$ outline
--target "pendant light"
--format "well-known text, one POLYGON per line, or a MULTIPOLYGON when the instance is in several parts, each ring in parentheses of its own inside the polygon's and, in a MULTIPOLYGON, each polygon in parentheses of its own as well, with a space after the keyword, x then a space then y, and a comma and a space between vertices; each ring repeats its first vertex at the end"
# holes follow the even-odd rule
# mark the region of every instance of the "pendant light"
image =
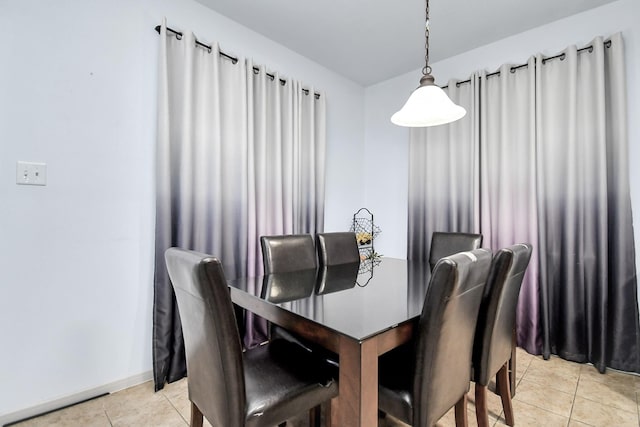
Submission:
POLYGON ((409 98, 403 107, 391 117, 391 122, 399 126, 412 127, 423 127, 434 126, 449 123, 457 120, 463 117, 467 113, 464 108, 453 103, 444 91, 434 83, 434 78, 431 74, 431 68, 428 64, 429 60, 429 0, 426 0, 425 51, 425 65, 422 70, 422 76, 419 87, 413 91, 409 98))

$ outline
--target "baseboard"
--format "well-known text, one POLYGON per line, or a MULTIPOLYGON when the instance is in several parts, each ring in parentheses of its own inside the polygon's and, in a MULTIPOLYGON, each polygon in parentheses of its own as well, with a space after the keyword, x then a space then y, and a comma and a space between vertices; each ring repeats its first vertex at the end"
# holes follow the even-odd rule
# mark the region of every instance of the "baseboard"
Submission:
POLYGON ((5 425, 46 413, 97 397, 106 394, 118 391, 153 379, 153 375, 152 370, 94 388, 89 389, 40 404, 26 408, 13 412, 0 415, 0 425, 5 426, 5 425))

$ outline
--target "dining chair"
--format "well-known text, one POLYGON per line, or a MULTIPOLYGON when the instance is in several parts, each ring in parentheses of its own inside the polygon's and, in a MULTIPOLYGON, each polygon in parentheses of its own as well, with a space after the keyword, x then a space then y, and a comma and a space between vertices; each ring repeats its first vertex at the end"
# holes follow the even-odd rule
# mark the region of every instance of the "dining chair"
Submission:
POLYGON ((478 249, 468 252, 458 253, 442 259, 436 264, 429 283, 421 314, 417 322, 413 340, 379 357, 379 409, 412 426, 431 427, 450 409, 455 406, 456 426, 467 426, 467 394, 470 384, 472 348, 478 312, 491 262, 491 252, 485 249, 478 249))
MULTIPOLYGON (((315 269, 317 268, 317 258, 313 235, 308 234, 294 234, 292 235, 283 235, 261 236, 260 239, 262 249, 264 272, 265 275, 276 274, 315 269)), ((293 333, 279 326, 270 323, 268 327, 269 339, 279 338, 288 340, 302 346, 311 351, 315 346, 293 333)), ((290 286, 296 286, 296 282, 290 282, 290 286)), ((289 293, 294 292, 289 289, 289 293)))
POLYGON ((482 241, 482 235, 478 234, 453 232, 433 232, 430 245, 429 258, 429 263, 432 271, 437 262, 442 258, 459 252, 470 251, 481 247, 482 241))
POLYGON ((506 424, 510 426, 514 424, 509 375, 509 362, 511 358, 516 317, 516 309, 522 281, 529 263, 533 247, 528 244, 519 244, 499 250, 493 259, 478 317, 473 350, 473 374, 472 379, 475 383, 475 396, 476 416, 479 427, 489 426, 487 403, 486 399, 487 387, 491 379, 496 375, 496 391, 501 397, 506 424))
POLYGON ((308 269, 317 268, 317 259, 313 236, 309 234, 298 234, 296 235, 285 235, 261 236, 260 239, 262 249, 263 257, 264 274, 280 273, 308 269))
POLYGON ((316 235, 319 260, 321 265, 327 266, 360 262, 360 255, 355 233, 353 232, 333 232, 329 233, 319 233, 316 235))
POLYGON ((291 342, 276 340, 243 353, 228 287, 220 260, 205 254, 171 247, 165 254, 167 268, 174 289, 183 330, 187 362, 188 384, 188 393, 191 404, 191 427, 202 427, 204 416, 212 426, 236 427, 245 426, 257 427, 278 425, 284 426, 287 420, 307 410, 313 415, 321 404, 337 396, 338 390, 331 367, 304 349, 291 342))

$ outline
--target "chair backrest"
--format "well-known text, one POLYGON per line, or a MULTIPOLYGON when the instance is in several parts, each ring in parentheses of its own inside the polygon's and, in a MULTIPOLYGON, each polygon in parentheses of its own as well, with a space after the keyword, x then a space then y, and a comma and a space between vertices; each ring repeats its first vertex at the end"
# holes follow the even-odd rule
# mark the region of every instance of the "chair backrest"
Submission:
POLYGON ((449 232, 434 232, 432 235, 429 254, 429 263, 432 271, 437 262, 442 258, 459 252, 468 251, 480 248, 482 243, 482 235, 480 234, 449 232))
POLYGON ((511 355, 513 335, 516 321, 516 310, 522 281, 529 263, 532 251, 532 246, 528 244, 518 244, 501 250, 494 257, 481 304, 475 336, 473 359, 473 377, 474 381, 486 386, 490 380, 509 359, 511 355))
POLYGON ((321 265, 328 266, 341 264, 356 263, 360 263, 360 256, 355 234, 354 232, 333 232, 331 233, 321 233, 317 234, 317 243, 319 257, 321 265))
POLYGON ((317 260, 313 237, 309 234, 301 234, 299 235, 288 235, 266 236, 260 237, 262 249, 264 270, 264 274, 280 273, 300 270, 317 268, 317 260))
POLYGON ((166 264, 175 293, 181 320, 186 351, 189 399, 194 402, 204 415, 213 425, 228 426, 242 426, 245 422, 245 411, 246 399, 242 349, 231 299, 222 266, 219 260, 208 255, 176 248, 169 248, 165 254, 166 264))
POLYGON ((472 251, 460 253, 441 259, 437 264, 432 274, 419 321, 415 346, 416 355, 415 359, 413 393, 414 402, 413 425, 432 426, 469 391, 473 342, 478 312, 491 262, 491 252, 485 249, 477 249, 472 251))

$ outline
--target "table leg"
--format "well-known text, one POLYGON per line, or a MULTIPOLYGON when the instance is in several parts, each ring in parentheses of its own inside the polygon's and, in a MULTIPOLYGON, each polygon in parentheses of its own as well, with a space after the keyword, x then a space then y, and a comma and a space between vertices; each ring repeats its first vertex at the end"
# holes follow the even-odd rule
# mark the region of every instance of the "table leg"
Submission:
POLYGON ((340 370, 339 377, 339 394, 336 407, 332 407, 332 413, 337 412, 332 422, 333 427, 369 427, 378 425, 377 413, 378 403, 378 358, 377 343, 375 339, 361 342, 342 336, 339 343, 340 370))

